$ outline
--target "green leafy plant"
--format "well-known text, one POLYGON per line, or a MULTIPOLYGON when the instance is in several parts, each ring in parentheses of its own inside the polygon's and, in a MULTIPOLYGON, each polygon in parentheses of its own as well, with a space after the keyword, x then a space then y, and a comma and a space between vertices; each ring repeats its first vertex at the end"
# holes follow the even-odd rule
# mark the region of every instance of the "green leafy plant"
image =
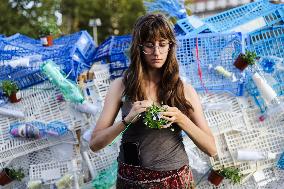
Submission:
MULTIPOLYGON (((169 123, 168 121, 162 118, 161 117, 159 113, 159 112, 163 112, 166 111, 166 108, 160 107, 153 104, 151 107, 147 108, 143 121, 145 125, 147 125, 149 128, 160 129, 165 125, 169 123)), ((172 127, 171 129, 173 129, 172 127)))
POLYGON ((1 86, 3 91, 6 96, 11 96, 11 94, 18 91, 19 89, 16 83, 9 80, 4 80, 3 82, 2 80, 1 86))
POLYGON ((244 60, 250 65, 252 65, 256 63, 256 61, 255 61, 257 57, 256 53, 251 51, 246 50, 244 55, 242 56, 243 60, 244 60))
POLYGON ((7 174, 11 179, 20 181, 25 177, 25 173, 24 175, 23 170, 22 168, 18 169, 10 168, 6 168, 5 170, 7 174))
POLYGON ((61 33, 61 31, 57 25, 55 20, 48 20, 50 21, 42 22, 41 21, 39 28, 40 26, 40 30, 39 32, 41 37, 44 37, 50 35, 56 35, 61 33))
POLYGON ((241 179, 243 175, 240 172, 238 168, 232 167, 226 167, 228 168, 223 168, 217 171, 219 174, 225 178, 230 179, 233 184, 237 184, 240 183, 241 179))

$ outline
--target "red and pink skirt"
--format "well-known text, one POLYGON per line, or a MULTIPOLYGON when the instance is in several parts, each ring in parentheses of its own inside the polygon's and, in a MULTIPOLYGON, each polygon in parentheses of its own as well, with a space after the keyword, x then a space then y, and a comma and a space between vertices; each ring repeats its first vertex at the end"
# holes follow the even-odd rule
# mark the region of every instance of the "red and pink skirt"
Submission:
POLYGON ((177 170, 165 171, 158 171, 152 170, 138 166, 134 166, 130 165, 120 162, 118 166, 118 173, 116 189, 121 189, 194 189, 194 182, 193 178, 192 173, 188 165, 186 165, 177 170))

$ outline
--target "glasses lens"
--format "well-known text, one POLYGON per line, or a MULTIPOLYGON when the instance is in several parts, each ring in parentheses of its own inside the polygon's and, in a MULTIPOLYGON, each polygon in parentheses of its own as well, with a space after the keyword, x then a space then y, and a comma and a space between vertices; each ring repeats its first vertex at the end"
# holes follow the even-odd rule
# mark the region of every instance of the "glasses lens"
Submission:
POLYGON ((159 44, 158 46, 150 45, 143 45, 143 52, 146 54, 153 54, 155 50, 156 47, 158 47, 160 53, 162 54, 168 52, 169 48, 169 43, 164 43, 166 44, 159 44))

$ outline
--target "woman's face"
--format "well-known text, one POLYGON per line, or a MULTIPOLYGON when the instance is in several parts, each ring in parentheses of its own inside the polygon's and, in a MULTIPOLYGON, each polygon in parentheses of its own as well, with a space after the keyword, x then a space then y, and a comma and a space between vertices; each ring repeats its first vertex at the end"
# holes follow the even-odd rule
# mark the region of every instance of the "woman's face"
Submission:
POLYGON ((165 39, 162 39, 158 41, 151 41, 153 42, 147 41, 141 45, 144 56, 146 62, 148 67, 151 68, 157 69, 162 67, 164 64, 167 58, 168 53, 170 48, 170 43, 169 41, 165 39))

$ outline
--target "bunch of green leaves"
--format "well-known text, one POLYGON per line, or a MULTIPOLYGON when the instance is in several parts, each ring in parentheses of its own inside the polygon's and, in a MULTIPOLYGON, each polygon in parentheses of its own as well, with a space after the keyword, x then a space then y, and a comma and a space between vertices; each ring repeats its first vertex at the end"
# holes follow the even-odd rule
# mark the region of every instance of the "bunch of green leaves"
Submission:
POLYGON ((219 174, 223 176, 223 177, 228 179, 232 181, 231 182, 234 184, 236 184, 240 183, 241 179, 243 175, 240 172, 238 168, 232 167, 226 167, 228 168, 223 168, 218 171, 219 174))
POLYGON ((169 123, 168 121, 162 118, 161 119, 160 112, 166 111, 166 108, 160 107, 154 104, 148 108, 147 109, 145 113, 144 120, 143 119, 144 124, 148 126, 149 128, 160 129, 165 125, 169 123))
POLYGON ((2 80, 1 87, 3 91, 6 96, 11 96, 11 94, 18 91, 19 89, 16 83, 9 80, 4 80, 3 82, 2 80))
POLYGON ((44 37, 50 35, 56 35, 61 33, 61 31, 57 25, 55 20, 48 20, 50 21, 41 22, 40 25, 40 30, 39 32, 41 37, 44 37))
POLYGON ((18 169, 10 168, 6 168, 6 172, 7 174, 11 179, 21 181, 25 176, 25 175, 22 168, 18 169))
POLYGON ((245 54, 243 55, 243 59, 250 65, 252 65, 256 63, 256 61, 255 61, 257 57, 256 53, 251 51, 246 50, 245 54))

